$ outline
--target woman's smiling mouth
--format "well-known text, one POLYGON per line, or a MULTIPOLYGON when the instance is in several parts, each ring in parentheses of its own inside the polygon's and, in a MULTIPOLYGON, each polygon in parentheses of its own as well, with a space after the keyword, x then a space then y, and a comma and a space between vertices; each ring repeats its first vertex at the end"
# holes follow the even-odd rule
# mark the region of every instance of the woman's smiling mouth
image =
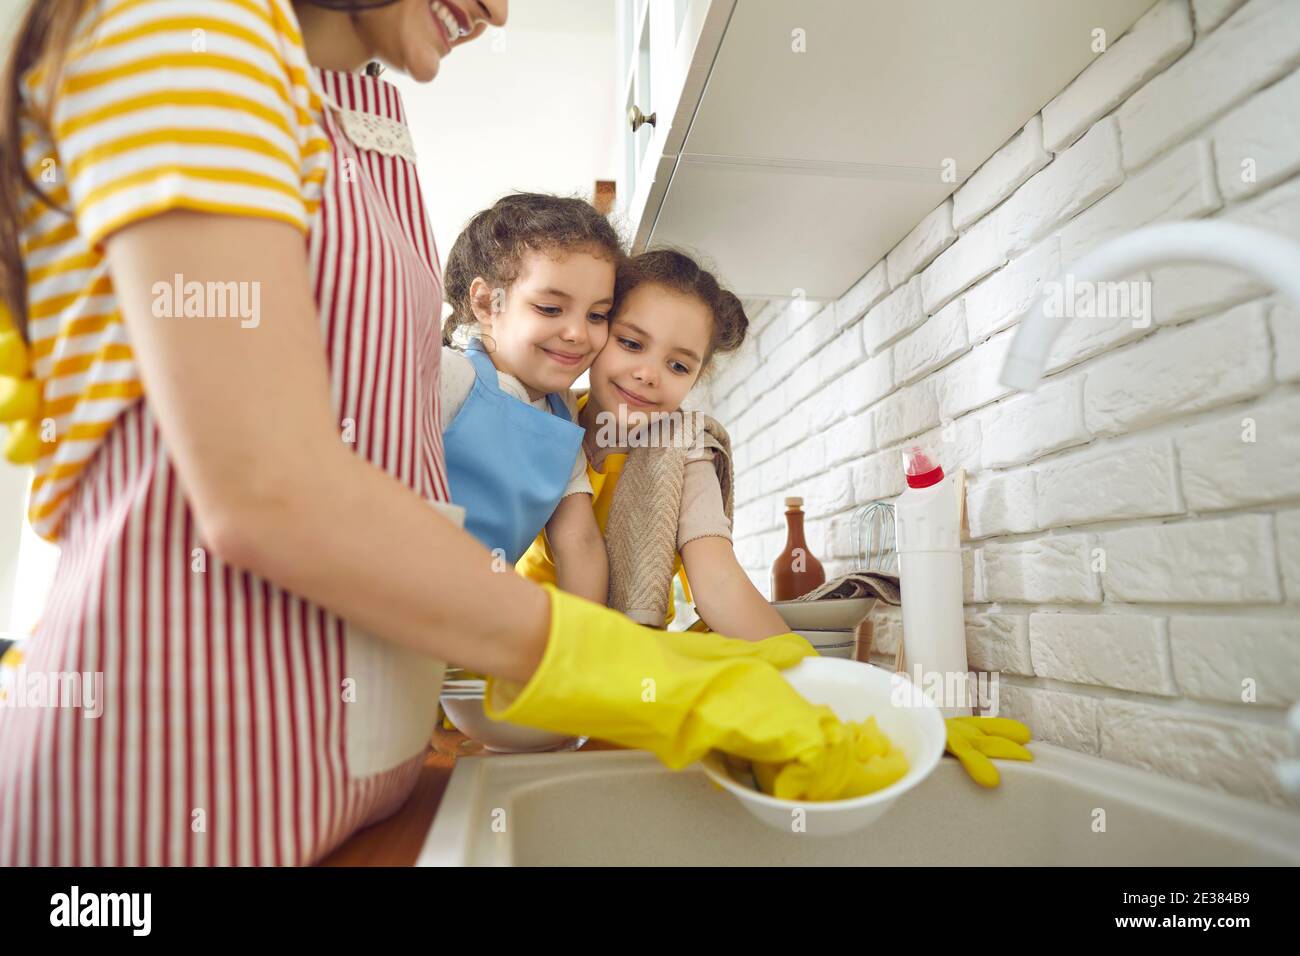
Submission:
POLYGON ((463 12, 439 0, 430 0, 428 7, 435 23, 446 42, 448 53, 459 37, 469 32, 469 24, 463 12))

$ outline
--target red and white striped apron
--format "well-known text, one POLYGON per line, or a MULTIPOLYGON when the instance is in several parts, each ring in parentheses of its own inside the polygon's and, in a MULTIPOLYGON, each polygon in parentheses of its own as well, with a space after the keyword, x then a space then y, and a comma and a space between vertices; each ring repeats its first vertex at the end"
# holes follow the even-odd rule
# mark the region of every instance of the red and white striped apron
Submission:
MULTIPOLYGON (((68 507, 54 585, 39 627, 26 648, 26 672, 103 672, 103 716, 57 707, 0 708, 0 865, 302 864, 317 860, 358 828, 396 811, 414 786, 433 724, 443 665, 360 633, 321 608, 209 556, 205 570, 192 570, 203 544, 146 397, 121 415, 84 473, 68 507)), ((333 146, 331 166, 308 243, 339 428, 354 422, 356 451, 431 502, 449 502, 438 410, 441 272, 414 165, 400 154, 356 147, 329 108, 320 121, 333 146)), ((343 108, 405 124, 397 90, 377 77, 318 71, 323 91, 343 108)))

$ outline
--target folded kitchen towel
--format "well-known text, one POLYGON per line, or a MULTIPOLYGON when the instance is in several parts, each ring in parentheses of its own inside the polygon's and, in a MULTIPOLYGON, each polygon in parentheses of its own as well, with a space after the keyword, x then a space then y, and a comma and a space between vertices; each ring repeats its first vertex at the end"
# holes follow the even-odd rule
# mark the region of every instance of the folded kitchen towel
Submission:
POLYGON ((631 448, 612 499, 605 531, 609 568, 609 606, 646 625, 663 628, 671 595, 685 467, 689 451, 701 445, 712 449, 726 517, 732 521, 734 493, 729 436, 723 426, 709 416, 696 412, 672 417, 656 444, 631 448))
POLYGON ((855 570, 829 581, 794 600, 798 602, 863 598, 874 597, 894 606, 901 606, 901 592, 898 575, 887 572, 870 570, 855 570))

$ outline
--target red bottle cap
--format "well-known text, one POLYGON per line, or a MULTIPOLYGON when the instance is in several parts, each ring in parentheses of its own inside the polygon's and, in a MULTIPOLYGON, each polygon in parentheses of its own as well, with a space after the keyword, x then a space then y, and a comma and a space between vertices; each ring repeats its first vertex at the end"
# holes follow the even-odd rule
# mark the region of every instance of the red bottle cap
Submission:
POLYGON ((918 445, 903 451, 904 467, 906 480, 909 487, 916 488, 924 488, 935 484, 944 479, 944 473, 941 466, 931 460, 918 445))

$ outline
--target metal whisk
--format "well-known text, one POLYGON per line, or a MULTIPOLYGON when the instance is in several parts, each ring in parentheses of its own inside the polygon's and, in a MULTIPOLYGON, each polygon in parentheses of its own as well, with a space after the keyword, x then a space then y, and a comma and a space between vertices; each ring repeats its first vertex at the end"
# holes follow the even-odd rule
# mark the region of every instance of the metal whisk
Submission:
POLYGON ((881 571, 898 574, 897 550, 895 535, 895 513, 893 504, 887 501, 878 500, 859 507, 854 513, 851 523, 851 543, 857 570, 881 571))

